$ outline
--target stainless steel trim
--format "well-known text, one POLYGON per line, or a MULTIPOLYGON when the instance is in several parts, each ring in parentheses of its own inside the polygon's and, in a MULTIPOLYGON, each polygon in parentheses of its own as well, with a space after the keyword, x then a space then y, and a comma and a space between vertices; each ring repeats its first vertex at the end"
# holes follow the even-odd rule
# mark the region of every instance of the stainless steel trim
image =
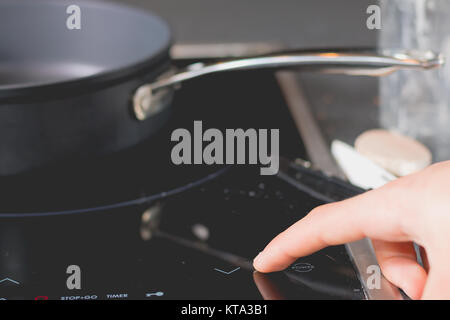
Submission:
POLYGON ((338 72, 344 74, 378 76, 393 72, 400 68, 427 69, 438 67, 443 64, 443 57, 432 52, 404 51, 388 51, 368 53, 357 53, 333 51, 308 52, 300 52, 277 53, 261 57, 253 57, 209 64, 197 63, 192 65, 185 70, 165 78, 160 79, 153 83, 148 85, 154 90, 172 86, 196 78, 209 74, 228 71, 270 68, 289 68, 303 66, 314 66, 325 72, 338 72))
POLYGON ((165 88, 157 91, 152 94, 148 94, 147 88, 140 87, 135 93, 133 97, 133 109, 136 119, 143 121, 151 116, 156 114, 162 111, 169 106, 172 100, 173 94, 173 88, 165 88))
MULTIPOLYGON (((308 153, 314 165, 323 171, 331 175, 341 177, 344 175, 333 159, 329 148, 311 111, 308 103, 302 91, 300 83, 294 72, 290 71, 279 71, 276 75, 281 87, 283 93, 295 122, 305 144, 308 153)), ((346 244, 347 251, 353 262, 368 299, 380 300, 403 299, 399 290, 383 277, 381 279, 380 288, 370 289, 367 285, 370 275, 367 268, 373 265, 379 266, 369 238, 358 241, 346 244)))
MULTIPOLYGON (((312 52, 300 51, 278 52, 263 56, 244 58, 209 64, 199 63, 192 64, 184 70, 174 74, 159 78, 155 82, 141 86, 136 92, 133 102, 134 110, 152 110, 157 109, 152 103, 158 103, 160 99, 154 97, 159 90, 171 88, 186 81, 214 73, 241 70, 264 69, 270 68, 281 69, 279 68, 313 67, 315 72, 328 73, 335 73, 351 75, 381 76, 392 73, 401 68, 420 69, 427 69, 439 67, 444 63, 443 56, 429 51, 395 51, 353 52, 343 50, 311 51, 312 52)), ((146 119, 140 113, 135 114, 139 120, 146 119)), ((149 111, 149 115, 154 113, 149 111)))
POLYGON ((403 300, 403 297, 399 289, 392 284, 382 275, 379 288, 369 288, 368 285, 369 278, 372 274, 368 267, 375 266, 379 267, 370 239, 366 238, 361 240, 346 244, 347 251, 352 260, 355 267, 358 271, 360 280, 363 286, 368 299, 375 300, 403 300))
MULTIPOLYGON (((145 86, 140 86, 135 92, 132 99, 132 105, 133 111, 135 116, 137 120, 143 121, 155 114, 162 112, 165 108, 169 107, 171 102, 172 102, 174 91, 177 87, 170 87, 164 88, 160 90, 154 91, 150 94, 145 86)), ((164 78, 171 75, 175 72, 173 68, 166 72, 160 76, 164 78)))

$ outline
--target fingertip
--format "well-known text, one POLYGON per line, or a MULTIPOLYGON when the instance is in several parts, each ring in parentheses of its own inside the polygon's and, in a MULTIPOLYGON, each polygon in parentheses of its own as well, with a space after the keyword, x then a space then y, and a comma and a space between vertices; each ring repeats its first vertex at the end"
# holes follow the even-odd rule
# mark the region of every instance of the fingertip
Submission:
POLYGON ((279 271, 284 270, 294 259, 286 256, 283 252, 276 247, 272 246, 268 246, 266 249, 258 254, 253 261, 253 265, 256 270, 260 272, 265 273, 279 271))
POLYGON ((427 278, 427 273, 417 262, 406 258, 396 257, 384 262, 382 267, 383 273, 389 281, 403 290, 411 299, 416 300, 421 298, 427 278))
POLYGON ((253 267, 258 271, 264 273, 272 272, 273 271, 271 267, 270 266, 270 259, 268 260, 265 253, 263 252, 261 252, 254 258, 253 263, 253 267))
POLYGON ((427 275, 424 269, 419 265, 414 265, 416 266, 411 266, 411 270, 407 274, 411 277, 411 280, 402 285, 401 284, 402 288, 405 292, 411 299, 416 300, 421 299, 426 282, 427 278, 427 275))

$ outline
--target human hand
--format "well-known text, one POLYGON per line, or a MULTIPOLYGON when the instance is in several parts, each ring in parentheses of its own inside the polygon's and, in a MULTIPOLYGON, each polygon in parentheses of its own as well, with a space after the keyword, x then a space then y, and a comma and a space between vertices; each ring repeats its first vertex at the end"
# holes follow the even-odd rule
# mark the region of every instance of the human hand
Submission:
POLYGON ((299 257, 308 255, 325 247, 355 241, 368 236, 372 241, 379 264, 385 277, 394 284, 403 289, 412 299, 450 299, 450 161, 433 165, 422 171, 396 180, 380 188, 365 193, 350 199, 317 207, 306 216, 273 239, 254 260, 254 268, 261 272, 270 272, 285 269, 299 257), (417 263, 413 242, 419 244, 424 250, 423 258, 429 266, 425 269, 417 263))

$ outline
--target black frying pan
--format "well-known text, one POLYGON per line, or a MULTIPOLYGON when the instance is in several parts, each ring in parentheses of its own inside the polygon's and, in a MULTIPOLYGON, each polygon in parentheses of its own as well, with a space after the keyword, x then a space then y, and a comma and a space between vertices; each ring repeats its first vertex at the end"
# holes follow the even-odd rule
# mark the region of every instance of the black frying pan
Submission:
POLYGON ((160 127, 168 116, 168 107, 144 121, 138 121, 130 111, 130 102, 137 87, 153 79, 168 68, 171 33, 166 23, 152 14, 116 4, 87 1, 35 0, 31 1, 13 0, 1 0, 0 8, 0 175, 9 175, 72 157, 82 157, 110 153, 135 145, 147 138, 160 127), (65 24, 70 15, 66 13, 67 7, 76 2, 81 8, 81 30, 69 30, 65 24))
POLYGON ((319 67, 321 71, 363 75, 379 75, 394 71, 401 67, 416 68, 429 68, 442 64, 441 58, 431 53, 408 55, 401 52, 386 54, 374 53, 325 51, 307 52, 288 52, 206 65, 197 64, 187 70, 171 75, 164 75, 170 68, 169 50, 171 43, 171 33, 166 23, 149 12, 107 2, 87 1, 75 1, 81 7, 81 29, 69 30, 66 24, 69 15, 66 10, 74 1, 54 0, 2 0, 0 4, 0 175, 12 175, 68 159, 80 159, 112 153, 138 144, 148 138, 164 124, 169 115, 172 89, 186 80, 216 72, 267 67, 290 67, 304 65, 319 67))

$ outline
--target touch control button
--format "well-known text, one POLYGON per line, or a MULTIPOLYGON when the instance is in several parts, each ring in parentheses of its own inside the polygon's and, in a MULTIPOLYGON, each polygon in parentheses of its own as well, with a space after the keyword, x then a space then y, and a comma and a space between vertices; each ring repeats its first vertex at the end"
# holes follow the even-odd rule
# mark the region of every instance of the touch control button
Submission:
POLYGON ((304 273, 305 272, 309 272, 313 270, 314 268, 315 267, 311 264, 307 263, 297 263, 291 266, 291 270, 298 272, 304 273))
POLYGON ((215 271, 228 275, 229 275, 239 270, 241 268, 239 267, 238 267, 230 271, 227 271, 229 272, 216 268, 214 268, 215 271))
POLYGON ((5 278, 1 280, 0 281, 0 285, 20 285, 20 282, 16 281, 16 280, 9 278, 5 278))
POLYGON ((109 299, 126 299, 128 298, 128 294, 126 293, 123 293, 119 294, 106 294, 106 298, 109 299))
POLYGON ((154 296, 160 297, 164 295, 164 292, 159 291, 157 292, 151 293, 147 293, 144 295, 148 298, 154 296))
POLYGON ((62 300, 96 300, 98 299, 98 296, 96 295, 85 295, 83 296, 63 296, 59 299, 62 300))

